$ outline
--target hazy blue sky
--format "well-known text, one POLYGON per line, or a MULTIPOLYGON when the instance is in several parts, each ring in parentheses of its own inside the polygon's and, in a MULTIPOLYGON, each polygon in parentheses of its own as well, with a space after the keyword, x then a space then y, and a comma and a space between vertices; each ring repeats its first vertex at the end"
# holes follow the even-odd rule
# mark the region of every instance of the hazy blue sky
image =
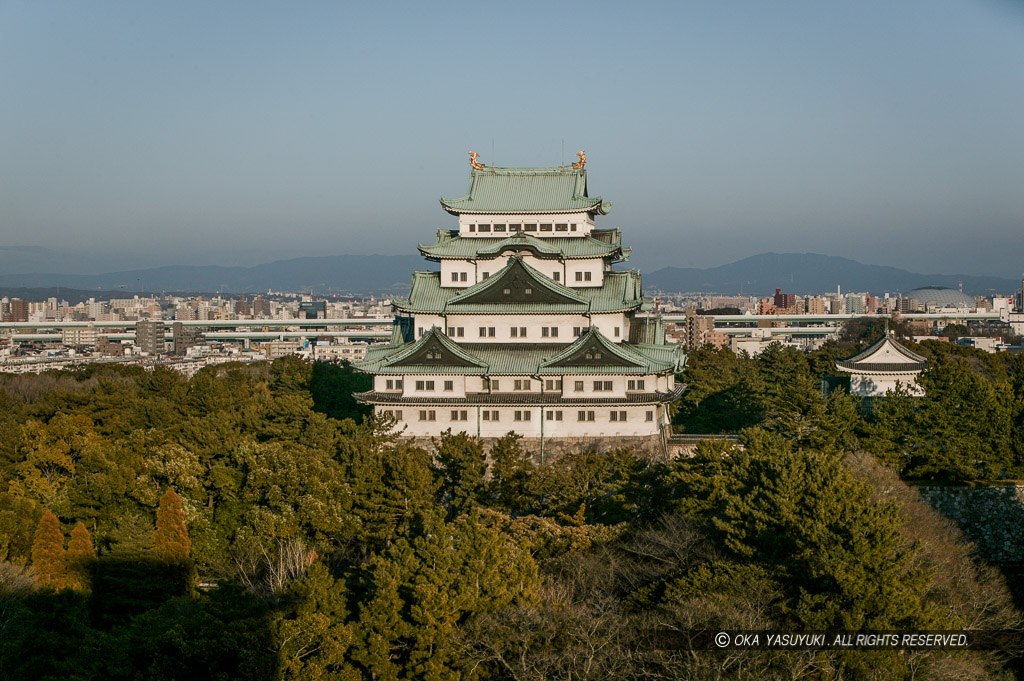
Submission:
POLYGON ((622 228, 640 266, 713 266, 764 251, 826 253, 921 271, 1018 276, 1024 261, 1024 4, 1007 0, 931 0, 644 2, 295 3, 227 2, 120 3, 0 1, 0 250, 0 267, 38 269, 39 253, 10 247, 56 249, 52 262, 79 271, 151 264, 251 264, 280 257, 343 253, 407 253, 455 220, 439 209, 438 196, 463 196, 468 178, 467 151, 504 166, 554 166, 586 148, 591 190, 616 204, 601 226, 622 228))

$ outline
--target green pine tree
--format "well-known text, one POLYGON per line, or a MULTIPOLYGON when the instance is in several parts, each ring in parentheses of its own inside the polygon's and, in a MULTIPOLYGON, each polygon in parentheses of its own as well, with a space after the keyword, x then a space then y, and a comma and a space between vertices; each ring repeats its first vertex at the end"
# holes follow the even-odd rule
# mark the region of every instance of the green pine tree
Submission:
POLYGON ((38 523, 32 548, 32 562, 36 572, 36 578, 38 586, 60 589, 67 585, 67 558, 64 546, 64 538, 61 532, 59 521, 51 511, 47 509, 38 523))
POLYGON ((482 446, 478 440, 469 436, 464 432, 455 434, 449 429, 442 433, 440 439, 434 441, 437 449, 436 464, 441 482, 439 493, 441 503, 448 508, 450 518, 466 511, 476 503, 481 489, 486 468, 486 461, 482 446))

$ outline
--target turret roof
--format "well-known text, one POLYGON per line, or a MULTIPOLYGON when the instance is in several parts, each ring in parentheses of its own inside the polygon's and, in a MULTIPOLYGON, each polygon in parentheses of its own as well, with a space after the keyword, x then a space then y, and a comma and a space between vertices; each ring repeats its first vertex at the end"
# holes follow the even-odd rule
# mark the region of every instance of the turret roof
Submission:
POLYGON ((469 187, 466 196, 456 199, 440 198, 442 208, 455 215, 470 213, 554 213, 587 212, 605 215, 611 211, 611 203, 603 202, 601 197, 588 197, 586 170, 562 166, 550 168, 495 168, 471 169, 469 187))
POLYGON ((838 369, 846 371, 891 373, 896 372, 919 372, 925 369, 927 365, 927 358, 909 350, 895 341, 888 333, 881 339, 861 352, 848 358, 837 360, 836 365, 838 369))

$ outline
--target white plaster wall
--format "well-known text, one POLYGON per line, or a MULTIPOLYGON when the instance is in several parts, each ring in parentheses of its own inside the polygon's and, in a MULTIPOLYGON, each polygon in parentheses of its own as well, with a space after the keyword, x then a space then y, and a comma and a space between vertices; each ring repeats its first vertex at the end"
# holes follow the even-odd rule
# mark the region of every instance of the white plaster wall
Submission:
POLYGON ((516 233, 508 231, 511 224, 538 224, 538 231, 530 231, 522 230, 527 234, 541 238, 545 237, 583 235, 589 233, 594 227, 594 220, 587 211, 579 213, 545 214, 463 214, 459 216, 459 231, 461 236, 481 236, 485 237, 506 236, 516 233), (482 224, 491 226, 491 231, 482 233, 476 230, 470 232, 470 225, 477 227, 482 224), (555 231, 554 224, 565 224, 570 225, 568 231, 555 231), (506 225, 506 232, 493 232, 494 224, 506 225), (552 231, 540 231, 540 224, 552 224, 552 231), (576 224, 576 231, 572 231, 572 224, 576 224))
POLYGON ((447 315, 447 327, 442 326, 447 334, 447 328, 464 328, 465 335, 461 338, 455 337, 455 341, 469 343, 492 342, 508 343, 512 342, 569 344, 577 339, 573 334, 574 328, 580 327, 582 332, 589 327, 588 320, 584 315, 561 314, 563 315, 447 315), (543 337, 542 327, 558 327, 558 337, 543 337), (479 331, 481 327, 495 327, 495 337, 481 337, 479 331), (524 327, 527 329, 525 339, 520 335, 514 338, 510 335, 513 327, 519 330, 524 327))
POLYGON ((444 330, 445 325, 443 317, 438 315, 420 314, 414 314, 414 335, 417 340, 434 326, 436 326, 444 330))
POLYGON ((924 396, 924 391, 914 378, 906 375, 876 374, 851 374, 851 394, 868 397, 884 397, 888 391, 895 389, 898 382, 909 394, 916 396, 924 396))
POLYGON ((600 287, 603 283, 605 268, 603 259, 599 258, 591 259, 574 259, 566 261, 566 270, 564 284, 572 288, 600 287), (581 273, 584 279, 587 272, 591 274, 591 281, 577 281, 576 274, 581 273))
MULTIPOLYGON (((403 375, 390 376, 384 375, 375 377, 375 388, 379 390, 386 390, 386 388, 377 388, 377 379, 400 378, 405 382, 401 394, 405 397, 448 397, 464 398, 466 393, 466 378, 477 378, 454 375, 415 375, 405 374, 403 375), (434 381, 434 390, 423 389, 419 391, 416 386, 416 381, 434 381), (453 390, 444 390, 444 381, 453 381, 453 390)), ((386 385, 385 381, 381 381, 381 386, 386 385)))
POLYGON ((625 313, 610 313, 606 314, 596 314, 592 315, 592 323, 608 338, 615 342, 626 340, 628 332, 628 321, 625 313), (616 335, 616 328, 619 330, 616 335))
MULTIPOLYGON (((664 423, 660 409, 656 405, 644 406, 619 407, 616 412, 626 411, 626 421, 610 421, 611 407, 492 407, 488 411, 499 411, 499 419, 484 421, 479 417, 477 407, 425 407, 421 409, 434 411, 436 421, 423 421, 419 419, 421 408, 405 406, 401 407, 403 419, 397 425, 396 430, 403 431, 403 435, 424 437, 437 436, 450 427, 454 433, 463 432, 484 437, 500 437, 512 430, 526 437, 541 437, 542 423, 544 437, 588 437, 657 435, 664 423), (578 421, 579 410, 594 412, 594 421, 578 421), (467 421, 451 420, 451 411, 467 411, 467 421), (547 420, 546 411, 562 411, 563 421, 547 420), (515 421, 515 411, 530 412, 530 420, 515 421), (653 412, 653 421, 646 421, 647 411, 653 412)), ((377 414, 397 408, 377 406, 377 414)))

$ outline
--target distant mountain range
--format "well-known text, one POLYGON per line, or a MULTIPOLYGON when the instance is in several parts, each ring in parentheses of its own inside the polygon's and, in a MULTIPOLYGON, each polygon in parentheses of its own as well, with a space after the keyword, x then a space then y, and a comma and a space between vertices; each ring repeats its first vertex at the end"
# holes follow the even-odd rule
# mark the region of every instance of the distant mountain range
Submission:
MULTIPOLYGON (((191 266, 170 266, 93 275, 55 274, 0 274, 0 286, 6 295, 19 295, 12 287, 48 288, 53 287, 127 294, 144 291, 255 293, 269 290, 295 292, 370 294, 394 295, 407 292, 413 269, 437 269, 420 256, 340 255, 281 260, 251 267, 191 266)), ((920 274, 891 267, 864 264, 845 258, 815 254, 785 254, 767 253, 746 258, 733 263, 704 269, 667 267, 645 274, 644 289, 668 292, 703 292, 727 295, 771 295, 777 287, 787 293, 816 294, 834 291, 838 285, 843 291, 906 292, 919 287, 936 285, 957 288, 962 281, 964 292, 970 295, 1012 294, 1021 284, 1016 280, 992 276, 920 274)))
POLYGON ((767 253, 745 258, 733 263, 704 269, 668 267, 651 272, 644 277, 645 290, 652 288, 668 292, 711 292, 726 295, 747 295, 768 296, 780 287, 783 292, 804 295, 835 291, 838 285, 844 292, 853 291, 880 294, 886 292, 907 292, 916 288, 931 286, 958 288, 962 281, 964 294, 973 295, 1011 294, 1020 287, 1020 281, 1007 278, 961 274, 920 274, 892 267, 865 264, 841 257, 816 254, 767 253))
POLYGON ((421 256, 340 255, 336 256, 306 257, 277 261, 249 267, 195 266, 171 266, 89 275, 42 273, 38 274, 0 274, 0 287, 63 287, 85 290, 112 290, 127 293, 160 291, 254 293, 269 290, 295 292, 305 291, 365 294, 407 292, 413 269, 431 269, 421 256))

